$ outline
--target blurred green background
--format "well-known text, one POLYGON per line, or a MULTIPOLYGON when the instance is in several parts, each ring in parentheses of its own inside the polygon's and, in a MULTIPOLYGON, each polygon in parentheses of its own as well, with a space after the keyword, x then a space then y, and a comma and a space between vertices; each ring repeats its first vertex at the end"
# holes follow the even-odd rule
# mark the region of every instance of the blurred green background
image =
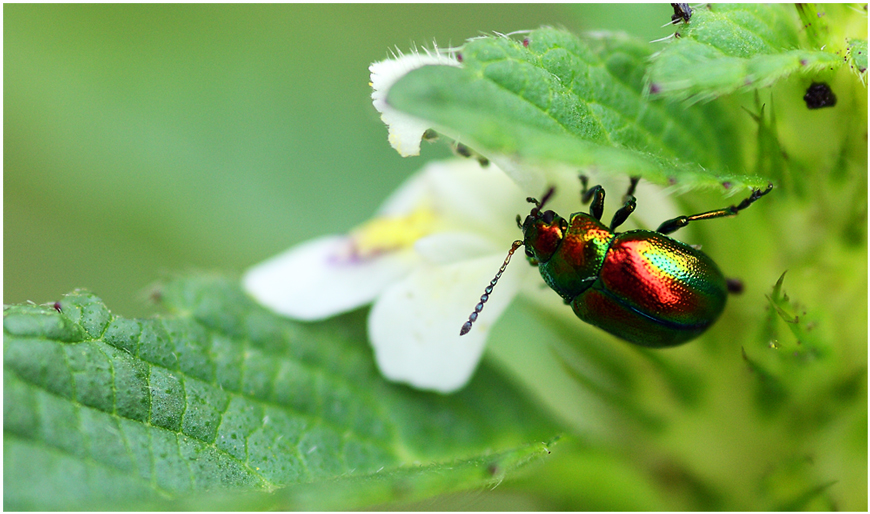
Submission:
POLYGON ((167 272, 200 269, 238 272, 302 240, 323 234, 343 232, 368 218, 390 192, 428 159, 450 155, 447 144, 426 145, 422 158, 403 159, 388 145, 386 129, 370 102, 368 64, 388 57, 390 48, 458 44, 483 32, 508 32, 553 24, 570 30, 621 29, 650 40, 665 36, 672 9, 665 3, 641 5, 16 5, 4 5, 4 303, 50 302, 79 286, 95 291, 120 316, 141 316, 153 311, 145 299, 147 286, 167 272))

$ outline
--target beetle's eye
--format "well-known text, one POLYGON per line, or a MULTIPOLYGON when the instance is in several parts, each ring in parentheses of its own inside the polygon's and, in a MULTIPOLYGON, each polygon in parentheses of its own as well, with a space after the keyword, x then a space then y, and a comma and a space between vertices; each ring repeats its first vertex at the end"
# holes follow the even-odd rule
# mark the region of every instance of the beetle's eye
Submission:
POLYGON ((526 247, 525 249, 525 253, 528 257, 533 258, 534 258, 534 254, 532 250, 530 248, 526 247))
POLYGON ((542 218, 543 222, 548 224, 552 223, 556 214, 553 210, 548 210, 543 213, 542 218))

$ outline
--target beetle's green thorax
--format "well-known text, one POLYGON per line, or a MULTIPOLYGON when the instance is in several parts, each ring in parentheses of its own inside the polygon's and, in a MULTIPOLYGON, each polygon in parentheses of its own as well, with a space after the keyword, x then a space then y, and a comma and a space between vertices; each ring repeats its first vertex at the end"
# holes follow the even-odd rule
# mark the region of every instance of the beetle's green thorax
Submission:
POLYGON ((568 302, 590 287, 597 278, 614 235, 599 221, 586 213, 576 213, 571 216, 570 222, 550 211, 527 216, 523 226, 524 242, 528 256, 537 262, 540 272, 546 283, 568 302))

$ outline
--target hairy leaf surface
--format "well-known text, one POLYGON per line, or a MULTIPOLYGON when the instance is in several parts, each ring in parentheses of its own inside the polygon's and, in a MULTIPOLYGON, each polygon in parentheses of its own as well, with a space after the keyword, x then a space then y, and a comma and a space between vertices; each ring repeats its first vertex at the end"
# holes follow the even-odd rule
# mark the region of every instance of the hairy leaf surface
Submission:
POLYGON ((503 379, 484 366, 465 390, 451 397, 423 393, 385 382, 376 371, 364 333, 364 317, 358 311, 330 324, 301 324, 278 317, 253 303, 230 281, 218 277, 196 276, 167 281, 157 291, 171 315, 149 319, 128 319, 113 315, 98 297, 77 290, 53 306, 13 305, 4 311, 4 507, 14 509, 134 508, 210 491, 269 492, 293 485, 378 476, 378 480, 355 479, 356 496, 338 498, 288 493, 269 498, 285 508, 358 508, 399 499, 390 477, 401 479, 417 498, 445 491, 423 471, 408 473, 422 465, 445 477, 454 489, 473 488, 492 482, 497 475, 485 471, 492 462, 504 462, 498 477, 528 460, 519 456, 543 453, 540 443, 551 438, 557 431, 503 379), (505 452, 501 457, 486 458, 491 452, 505 452))
POLYGON ((583 39, 561 30, 539 29, 518 40, 506 37, 487 37, 469 41, 460 51, 463 68, 451 66, 425 66, 406 75, 393 86, 387 99, 391 106, 432 123, 435 129, 472 146, 502 165, 505 160, 526 164, 553 162, 576 167, 593 167, 607 172, 641 176, 656 183, 719 187, 725 181, 734 186, 766 186, 764 179, 732 173, 741 167, 736 135, 714 106, 691 108, 666 102, 650 102, 644 91, 644 74, 650 53, 650 46, 623 35, 602 33, 583 39), (722 123, 710 124, 709 119, 722 119, 722 123))

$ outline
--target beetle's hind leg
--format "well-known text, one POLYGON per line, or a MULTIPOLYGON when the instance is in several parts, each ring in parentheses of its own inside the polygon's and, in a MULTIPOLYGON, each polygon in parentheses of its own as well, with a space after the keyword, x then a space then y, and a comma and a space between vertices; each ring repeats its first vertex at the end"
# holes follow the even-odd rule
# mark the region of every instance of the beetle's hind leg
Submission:
POLYGON ((732 205, 726 208, 688 216, 680 216, 664 222, 658 227, 657 232, 664 234, 669 234, 687 225, 692 221, 703 220, 736 215, 740 211, 745 209, 760 198, 770 192, 773 188, 773 184, 769 183, 767 188, 763 190, 757 189, 753 189, 752 194, 738 205, 732 205))
POLYGON ((728 293, 733 294, 740 294, 743 292, 744 288, 743 282, 737 278, 726 278, 726 286, 728 293))

